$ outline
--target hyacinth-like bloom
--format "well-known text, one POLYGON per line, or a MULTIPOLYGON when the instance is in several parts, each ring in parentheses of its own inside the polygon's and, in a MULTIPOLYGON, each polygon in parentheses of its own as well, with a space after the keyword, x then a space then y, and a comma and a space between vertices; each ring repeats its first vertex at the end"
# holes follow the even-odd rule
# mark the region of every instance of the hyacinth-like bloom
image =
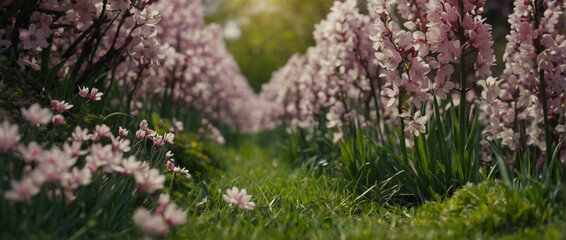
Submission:
POLYGON ((223 199, 228 203, 242 209, 248 210, 253 210, 255 207, 255 203, 251 201, 252 195, 247 195, 247 193, 245 189, 240 190, 236 187, 235 186, 231 189, 227 189, 225 194, 222 195, 223 199))
MULTIPOLYGON (((413 103, 417 108, 431 99, 430 91, 439 99, 446 99, 456 84, 451 81, 451 76, 454 71, 454 64, 465 64, 462 69, 466 72, 471 69, 475 71, 475 75, 480 78, 491 75, 490 67, 494 65, 495 59, 492 48, 491 26, 485 23, 480 15, 485 1, 431 1, 419 0, 415 1, 369 0, 370 14, 375 21, 371 38, 374 43, 373 47, 377 51, 375 56, 381 68, 380 75, 386 82, 381 94, 387 98, 387 105, 401 104, 397 100, 403 92, 409 95, 409 102, 413 103), (400 16, 395 14, 395 6, 399 10, 400 16), (462 60, 462 54, 467 57, 462 60), (401 27, 400 22, 405 22, 401 27)), ((416 136, 420 131, 414 131, 421 127, 421 122, 414 120, 408 120, 412 114, 403 114, 405 122, 414 124, 404 130, 413 132, 416 136)), ((468 86, 459 86, 462 90, 468 86)))
POLYGON ((22 117, 29 122, 32 126, 37 127, 41 125, 45 125, 51 122, 53 114, 50 110, 46 108, 42 108, 38 103, 33 103, 28 109, 24 108, 21 109, 22 117))
POLYGON ((16 147, 18 143, 21 138, 21 136, 19 133, 19 128, 17 125, 13 125, 8 122, 9 121, 4 120, 0 126, 0 154, 3 154, 16 147))
MULTIPOLYGON (((17 55, 22 57, 18 61, 24 70, 28 65, 37 70, 41 68, 34 59, 40 59, 42 48, 51 46, 50 53, 51 59, 44 60, 43 65, 65 61, 57 75, 61 79, 66 72, 78 81, 80 97, 95 101, 101 99, 102 93, 98 89, 83 85, 85 81, 103 66, 112 66, 114 71, 109 71, 108 77, 114 77, 122 88, 136 89, 133 99, 122 99, 132 106, 131 112, 136 113, 139 109, 134 102, 143 101, 150 96, 159 100, 166 92, 172 92, 174 104, 181 104, 202 112, 210 119, 221 124, 234 126, 240 130, 249 132, 261 130, 270 120, 271 104, 260 99, 254 92, 240 72, 237 63, 226 49, 220 25, 215 24, 207 25, 204 20, 204 11, 200 0, 146 1, 133 2, 127 0, 105 1, 43 0, 34 3, 38 9, 46 10, 32 12, 30 18, 23 21, 31 23, 28 27, 20 28, 20 42, 17 55), (88 38, 81 39, 81 34, 91 32, 105 32, 105 37, 88 38), (91 51, 80 51, 87 42, 92 43, 92 39, 99 39, 91 51), (86 67, 86 71, 78 77, 73 69, 86 67), (88 64, 81 60, 82 54, 89 55, 88 64), (109 23, 100 25, 102 19, 113 19, 109 23)), ((13 24, 7 24, 4 29, 0 29, 0 52, 11 45, 13 24)), ((175 133, 182 130, 182 124, 174 120, 171 132, 175 133)), ((57 107, 57 111, 61 111, 63 107, 57 107)), ((216 142, 224 142, 219 138, 216 142)))
POLYGON ((372 89, 378 85, 375 61, 373 59, 373 50, 369 38, 370 18, 359 13, 356 0, 335 1, 330 12, 325 19, 315 26, 314 37, 317 45, 309 49, 304 56, 296 54, 288 61, 286 65, 274 73, 269 83, 263 86, 260 97, 271 104, 270 116, 275 122, 282 121, 287 123, 293 128, 311 128, 319 124, 319 119, 324 118, 325 109, 331 108, 330 113, 326 115, 330 127, 336 128, 340 131, 341 127, 352 118, 362 125, 366 124, 366 119, 364 113, 370 113, 369 105, 376 107, 373 100, 379 95, 372 89))
MULTIPOLYGON (((514 4, 514 12, 509 17, 511 30, 507 37, 508 42, 503 58, 505 62, 505 70, 500 78, 488 78, 480 83, 483 89, 481 106, 489 126, 484 130, 490 139, 498 139, 511 150, 515 150, 520 147, 531 146, 536 147, 543 151, 547 151, 544 129, 544 118, 542 93, 546 98, 547 117, 549 121, 549 129, 554 137, 552 144, 557 144, 561 135, 559 131, 566 121, 564 112, 566 81, 566 33, 563 28, 556 28, 564 23, 563 16, 566 6, 559 1, 521 1, 517 0, 514 4), (527 138, 521 138, 520 127, 527 138), (546 88, 542 89, 542 80, 546 82, 546 88)), ((565 161, 566 155, 562 154, 560 160, 565 161)), ((562 153, 566 148, 562 145, 562 153)))

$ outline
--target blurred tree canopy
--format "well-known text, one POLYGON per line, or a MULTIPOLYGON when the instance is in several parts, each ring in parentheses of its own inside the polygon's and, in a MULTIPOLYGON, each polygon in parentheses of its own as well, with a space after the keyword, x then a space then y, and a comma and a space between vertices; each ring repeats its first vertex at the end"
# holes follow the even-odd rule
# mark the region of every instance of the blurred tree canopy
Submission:
POLYGON ((239 64, 242 72, 247 78, 253 88, 257 91, 261 88, 261 84, 269 80, 272 72, 283 66, 290 57, 296 52, 304 53, 307 48, 315 45, 312 34, 314 25, 322 20, 330 10, 334 0, 204 0, 207 11, 206 21, 223 24, 228 50, 232 53, 239 64))

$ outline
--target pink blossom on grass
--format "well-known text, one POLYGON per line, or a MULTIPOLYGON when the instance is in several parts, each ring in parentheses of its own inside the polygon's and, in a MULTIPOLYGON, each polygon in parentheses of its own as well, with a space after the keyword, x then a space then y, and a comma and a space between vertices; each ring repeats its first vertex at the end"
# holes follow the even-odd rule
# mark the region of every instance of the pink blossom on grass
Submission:
POLYGON ((37 127, 41 125, 45 125, 51 122, 53 114, 50 110, 46 108, 42 108, 38 103, 33 103, 28 109, 24 108, 21 109, 21 111, 23 118, 27 120, 32 126, 37 127))
POLYGON ((170 203, 165 209, 163 213, 163 217, 168 224, 172 226, 176 226, 184 224, 187 220, 185 212, 180 209, 175 203, 170 203))
POLYGON ((93 136, 92 135, 93 140, 97 140, 101 138, 108 138, 112 136, 110 128, 107 125, 103 124, 101 125, 97 125, 95 126, 95 130, 93 136))
POLYGON ((13 125, 8 122, 9 121, 4 120, 0 126, 0 154, 5 153, 14 148, 18 143, 21 138, 20 134, 19 133, 19 128, 17 125, 13 125))
POLYGON ((239 190, 235 185, 232 189, 228 189, 226 190, 226 194, 223 194, 223 198, 226 202, 239 208, 241 208, 247 210, 253 210, 255 207, 255 203, 251 201, 251 199, 252 195, 247 195, 247 193, 245 189, 239 190))
POLYGON ((146 171, 138 171, 134 172, 134 177, 135 181, 139 184, 139 188, 138 193, 147 193, 152 194, 164 188, 165 176, 160 173, 158 169, 151 169, 146 171))
POLYGON ((72 134, 72 140, 75 141, 83 142, 86 141, 91 140, 92 136, 92 135, 88 133, 88 129, 84 129, 83 131, 80 126, 76 126, 74 131, 72 134))
POLYGON ((110 136, 112 144, 112 145, 114 151, 123 152, 121 153, 129 152, 131 149, 130 145, 130 141, 129 139, 125 139, 115 138, 114 136, 110 136))
POLYGON ((33 183, 32 179, 30 178, 23 178, 21 181, 11 180, 11 190, 7 191, 4 196, 6 199, 14 201, 28 201, 40 191, 40 187, 33 183))
POLYGON ((144 233, 151 236, 162 236, 166 235, 169 231, 169 226, 163 217, 159 215, 153 214, 145 208, 139 208, 134 212, 133 219, 134 223, 141 228, 144 233))
POLYGON ((26 146, 22 144, 17 147, 18 152, 20 156, 26 163, 30 163, 34 161, 37 161, 42 154, 43 152, 43 148, 36 142, 30 142, 26 148, 26 146))

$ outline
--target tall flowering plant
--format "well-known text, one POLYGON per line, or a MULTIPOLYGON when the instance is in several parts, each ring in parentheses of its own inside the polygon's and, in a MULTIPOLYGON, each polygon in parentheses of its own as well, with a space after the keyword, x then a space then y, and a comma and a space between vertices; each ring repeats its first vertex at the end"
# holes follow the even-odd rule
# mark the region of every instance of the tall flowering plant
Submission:
POLYGON ((489 141, 509 152, 510 157, 507 162, 513 167, 517 167, 521 161, 533 161, 535 171, 539 172, 544 165, 548 170, 553 164, 556 169, 556 159, 563 163, 566 161, 566 147, 563 143, 565 130, 565 91, 566 87, 565 59, 565 40, 564 19, 565 3, 561 1, 548 1, 535 0, 531 1, 515 1, 513 12, 509 17, 511 32, 506 36, 508 40, 503 58, 505 65, 505 70, 499 78, 490 77, 480 83, 483 89, 481 106, 487 117, 485 133, 489 141), (531 159, 524 159, 525 152, 532 152, 528 155, 531 159))

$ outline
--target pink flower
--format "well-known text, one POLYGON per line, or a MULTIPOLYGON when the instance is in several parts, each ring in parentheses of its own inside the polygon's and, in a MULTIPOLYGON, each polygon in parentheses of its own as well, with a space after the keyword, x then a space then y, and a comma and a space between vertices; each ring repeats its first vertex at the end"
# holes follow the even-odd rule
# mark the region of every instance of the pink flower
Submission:
POLYGON ((38 103, 35 103, 29 107, 29 109, 22 108, 21 111, 23 118, 30 122, 32 126, 37 127, 40 125, 44 125, 50 123, 53 115, 50 110, 46 108, 42 108, 38 103))
POLYGON ((79 89, 79 95, 84 98, 87 98, 89 93, 89 88, 85 87, 81 88, 80 86, 79 89))
POLYGON ((146 131, 149 130, 147 121, 145 119, 140 122, 140 127, 141 129, 146 131))
MULTIPOLYGON (((425 133, 426 131, 425 125, 428 119, 427 116, 420 116, 421 113, 419 109, 415 114, 412 120, 405 119, 403 120, 406 125, 407 123, 407 125, 404 130, 404 131, 413 133, 414 135, 418 137, 420 133, 425 133)), ((407 117, 408 113, 405 113, 405 117, 407 117)))
POLYGON ((165 156, 166 156, 167 159, 169 159, 175 155, 170 151, 168 151, 165 156))
POLYGON ((158 147, 158 148, 163 146, 166 143, 162 136, 158 134, 156 134, 152 139, 154 143, 154 147, 158 147))
POLYGON ((163 193, 164 194, 160 194, 160 195, 157 202, 157 206, 156 211, 155 209, 156 214, 163 215, 163 211, 164 212, 166 207, 171 203, 169 194, 163 193))
POLYGON ((169 129, 171 132, 176 133, 182 132, 184 128, 183 123, 184 122, 177 121, 174 117, 172 120, 172 124, 170 128, 169 129))
POLYGON ((129 131, 125 129, 120 126, 119 129, 119 136, 122 138, 126 138, 128 135, 129 131))
POLYGON ((23 45, 24 49, 34 49, 38 47, 45 48, 49 45, 47 41, 48 36, 48 32, 43 29, 37 29, 37 27, 34 23, 29 25, 29 30, 23 29, 20 30, 20 40, 22 40, 23 45))
POLYGON ((100 138, 108 138, 112 136, 110 128, 107 125, 103 124, 101 125, 96 125, 95 128, 94 135, 92 136, 93 140, 97 140, 100 138))
POLYGON ((140 129, 136 131, 136 138, 141 139, 145 138, 146 135, 146 131, 145 131, 141 129, 140 129))
POLYGON ((435 93, 437 97, 441 99, 445 99, 447 98, 447 94, 455 87, 455 84, 454 83, 450 81, 446 81, 445 79, 440 79, 436 82, 435 87, 435 93))
POLYGON ((24 70, 26 65, 31 67, 32 69, 37 71, 41 70, 41 67, 37 62, 35 58, 31 58, 33 59, 31 61, 26 59, 20 61, 24 64, 24 66, 20 65, 23 71, 24 70))
POLYGON ((144 233, 153 236, 162 236, 166 235, 169 231, 169 227, 167 223, 162 216, 155 214, 151 214, 151 212, 146 209, 142 208, 138 208, 134 213, 133 218, 134 223, 141 228, 144 233))
POLYGON ((190 175, 188 170, 184 168, 181 168, 177 166, 173 166, 175 167, 170 171, 176 172, 174 173, 178 173, 189 179, 191 178, 191 175, 190 175))
MULTIPOLYGON (((41 156, 43 151, 43 149, 40 145, 35 142, 30 142, 27 147, 23 144, 18 146, 17 148, 19 153, 21 157, 26 163, 30 163, 39 159, 39 156, 41 156)), ((1 146, 4 144, 0 145, 1 146)))
POLYGON ((82 142, 78 141, 73 141, 70 146, 69 143, 64 143, 63 147, 64 151, 68 153, 73 157, 83 156, 84 155, 88 153, 88 151, 86 150, 81 150, 82 144, 82 142))
POLYGON ((92 139, 92 135, 88 133, 88 129, 86 129, 82 130, 80 126, 76 126, 74 131, 72 134, 72 140, 75 141, 83 142, 92 139))
POLYGON ((166 142, 170 144, 173 144, 174 142, 174 136, 176 136, 172 133, 166 133, 163 138, 165 141, 166 142))
POLYGON ((62 125, 64 121, 64 117, 60 114, 57 114, 52 117, 52 122, 53 126, 57 127, 62 125))
POLYGON ((21 181, 11 180, 11 185, 12 189, 6 192, 4 196, 7 199, 13 201, 27 201, 29 200, 40 191, 40 187, 33 183, 32 179, 30 178, 24 177, 21 181))
POLYGON ((166 164, 166 167, 169 171, 173 171, 175 167, 174 161, 173 159, 169 159, 166 164))
POLYGON ((138 192, 141 193, 147 193, 152 194, 164 188, 165 176, 161 174, 157 169, 151 169, 147 171, 138 171, 134 172, 134 179, 140 185, 138 192))
POLYGON ((232 189, 228 189, 226 190, 226 194, 223 194, 223 199, 228 203, 232 205, 235 205, 236 207, 248 210, 253 210, 255 207, 255 203, 250 201, 252 200, 251 199, 252 195, 247 195, 245 188, 240 191, 235 185, 232 189))
POLYGON ((51 107, 53 111, 64 112, 64 111, 69 109, 73 107, 74 106, 65 102, 66 101, 51 100, 51 107))
POLYGON ((19 133, 19 127, 16 125, 11 125, 8 121, 4 120, 0 126, 0 154, 5 153, 14 148, 18 143, 21 138, 20 134, 19 133))
POLYGON ((380 65, 381 66, 386 69, 389 70, 393 71, 397 69, 397 67, 402 60, 401 55, 397 51, 387 48, 389 49, 384 49, 383 52, 377 52, 375 55, 380 65))
POLYGON ((138 24, 142 24, 153 25, 158 23, 161 19, 161 15, 159 11, 152 9, 145 8, 143 11, 138 14, 134 16, 138 24))
POLYGON ((168 224, 172 226, 176 226, 184 224, 187 221, 185 212, 184 212, 180 209, 178 207, 175 203, 172 203, 168 204, 163 213, 163 217, 168 224))
POLYGON ((115 138, 112 136, 110 136, 112 144, 113 150, 116 151, 124 153, 125 152, 129 152, 131 149, 130 144, 130 140, 128 139, 119 139, 115 138))
POLYGON ((79 95, 84 98, 87 98, 91 100, 96 101, 101 100, 101 96, 104 94, 100 92, 99 93, 97 88, 92 88, 89 94, 89 88, 85 87, 81 88, 79 86, 79 95))
POLYGON ((62 186, 68 189, 73 191, 77 189, 77 188, 81 186, 85 186, 91 183, 92 179, 92 175, 89 169, 85 168, 84 168, 80 170, 76 167, 74 167, 70 172, 66 172, 62 174, 62 186))
POLYGON ((92 88, 89 96, 87 97, 91 100, 96 101, 101 100, 101 96, 104 94, 100 92, 99 93, 97 88, 92 88))

